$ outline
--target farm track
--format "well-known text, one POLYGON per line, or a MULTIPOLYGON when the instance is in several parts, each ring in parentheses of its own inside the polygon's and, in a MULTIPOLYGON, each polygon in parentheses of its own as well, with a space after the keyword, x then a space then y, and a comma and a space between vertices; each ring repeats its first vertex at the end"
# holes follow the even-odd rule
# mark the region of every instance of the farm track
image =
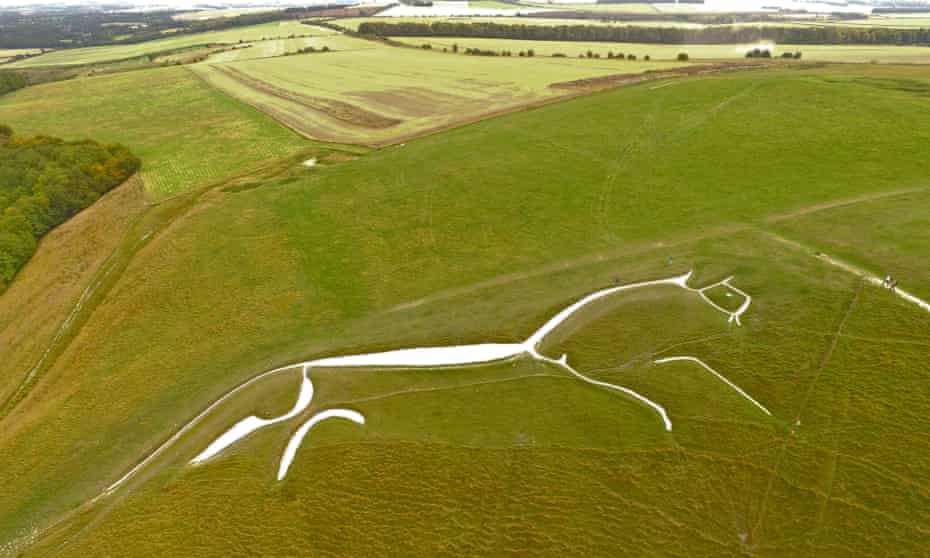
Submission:
MULTIPOLYGON (((216 71, 246 87, 288 102, 292 102, 311 110, 319 112, 343 123, 359 127, 373 129, 384 129, 400 124, 402 120, 383 116, 343 101, 306 95, 285 89, 271 84, 248 75, 241 71, 226 66, 216 65, 211 67, 216 71)), ((265 106, 264 111, 272 111, 271 107, 265 106)))

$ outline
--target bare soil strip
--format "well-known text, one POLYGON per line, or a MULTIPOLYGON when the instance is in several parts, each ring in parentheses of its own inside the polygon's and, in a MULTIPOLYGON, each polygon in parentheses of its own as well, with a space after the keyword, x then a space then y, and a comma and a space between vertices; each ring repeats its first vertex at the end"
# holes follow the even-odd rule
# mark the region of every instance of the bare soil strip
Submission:
MULTIPOLYGON (((286 101, 293 102, 349 125, 372 129, 384 129, 400 124, 402 120, 387 117, 364 109, 346 102, 306 95, 275 86, 271 84, 255 78, 233 68, 216 65, 214 69, 244 86, 257 91, 286 101)), ((272 110, 270 106, 264 110, 272 110)))

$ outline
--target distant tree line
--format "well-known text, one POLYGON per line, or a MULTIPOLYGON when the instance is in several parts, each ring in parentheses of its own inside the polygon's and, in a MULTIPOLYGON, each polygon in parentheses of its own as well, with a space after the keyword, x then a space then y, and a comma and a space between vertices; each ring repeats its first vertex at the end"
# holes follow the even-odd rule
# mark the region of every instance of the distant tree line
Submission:
MULTIPOLYGON (((333 9, 325 5, 318 5, 311 8, 289 8, 284 10, 244 14, 238 16, 197 21, 177 21, 171 17, 177 13, 170 11, 136 12, 102 11, 76 8, 67 10, 41 11, 26 13, 0 11, 0 48, 10 49, 27 48, 54 48, 59 49, 116 44, 131 44, 164 38, 170 29, 171 36, 221 30, 283 20, 306 18, 333 9)), ((358 17, 367 14, 374 10, 356 10, 358 17)))
POLYGON ((540 25, 500 24, 485 22, 468 23, 440 21, 431 23, 409 22, 364 22, 359 25, 359 34, 389 37, 452 37, 563 41, 617 42, 660 44, 724 44, 754 42, 761 40, 771 40, 779 43, 802 44, 837 44, 930 45, 930 29, 849 28, 832 26, 816 27, 746 27, 714 26, 701 28, 571 25, 547 26, 540 25))
POLYGON ((4 291, 17 272, 33 256, 39 239, 52 229, 93 203, 102 195, 127 179, 140 168, 140 160, 124 147, 87 141, 67 142, 59 139, 46 137, 15 137, 9 127, 0 125, 0 292, 4 291))

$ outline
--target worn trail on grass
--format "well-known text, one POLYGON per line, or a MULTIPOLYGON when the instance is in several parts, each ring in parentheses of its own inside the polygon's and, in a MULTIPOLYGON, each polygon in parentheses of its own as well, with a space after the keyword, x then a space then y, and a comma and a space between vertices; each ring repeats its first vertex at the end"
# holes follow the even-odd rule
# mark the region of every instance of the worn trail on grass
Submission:
MULTIPOLYGON (((810 254, 814 257, 831 265, 861 278, 868 284, 882 288, 886 288, 884 280, 874 274, 848 263, 819 251, 810 254)), ((926 311, 930 312, 930 302, 922 299, 900 287, 893 289, 894 294, 906 301, 926 311)), ((805 252, 811 251, 799 242, 787 238, 779 234, 769 231, 762 231, 771 238, 805 252)))
POLYGON ((891 191, 868 194, 847 199, 836 200, 805 207, 786 213, 779 214, 766 218, 769 223, 776 223, 807 215, 821 211, 854 205, 867 202, 903 196, 905 195, 924 192, 930 190, 928 187, 917 187, 915 188, 902 189, 891 191))

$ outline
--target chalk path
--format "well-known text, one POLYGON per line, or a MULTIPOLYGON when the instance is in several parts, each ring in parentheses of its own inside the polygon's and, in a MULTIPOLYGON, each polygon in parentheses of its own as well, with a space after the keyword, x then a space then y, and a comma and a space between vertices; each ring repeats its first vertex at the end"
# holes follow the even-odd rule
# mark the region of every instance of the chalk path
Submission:
MULTIPOLYGON (((287 414, 269 420, 251 416, 243 419, 220 436, 192 460, 192 464, 203 463, 257 430, 292 418, 306 410, 312 400, 313 388, 307 374, 311 368, 396 367, 407 368, 429 368, 483 364, 504 361, 519 357, 527 357, 560 367, 584 382, 623 393, 652 408, 660 416, 667 431, 672 431, 672 424, 664 407, 631 389, 587 377, 570 366, 565 355, 559 360, 547 357, 539 352, 539 346, 549 334, 579 310, 597 300, 624 291, 662 285, 675 286, 698 294, 716 309, 727 315, 729 321, 740 325, 740 317, 749 307, 752 297, 730 285, 731 277, 699 289, 688 286, 692 271, 682 275, 664 279, 634 283, 602 289, 586 296, 559 312, 522 343, 506 344, 485 344, 439 347, 409 348, 376 353, 330 357, 306 361, 265 372, 241 384, 217 400, 185 425, 176 433, 102 493, 95 500, 117 489, 219 405, 243 389, 266 377, 297 368, 302 368, 301 392, 295 405, 287 414), (744 303, 735 311, 729 311, 714 303, 703 292, 718 285, 724 285, 745 297, 744 303)), ((322 412, 310 418, 292 437, 283 455, 279 469, 279 479, 285 475, 298 448, 312 426, 327 418, 343 418, 364 425, 364 417, 356 411, 340 409, 322 412)))
POLYGON ((656 360, 655 361, 656 364, 662 364, 670 362, 685 361, 696 363, 725 383, 765 413, 771 416, 772 413, 764 406, 757 401, 740 388, 714 369, 698 358, 690 356, 677 356, 675 357, 668 357, 656 360))
MULTIPOLYGON (((862 278, 872 285, 886 288, 882 279, 875 275, 848 263, 837 259, 821 252, 816 252, 813 256, 825 262, 862 278)), ((895 288, 895 294, 906 301, 911 303, 926 311, 930 311, 930 302, 922 299, 901 288, 895 288)), ((769 237, 782 243, 789 245, 798 250, 806 252, 811 250, 800 243, 773 232, 765 231, 764 233, 769 237)), ((901 191, 893 193, 893 195, 899 195, 903 193, 910 193, 910 191, 901 191)))
MULTIPOLYGON (((854 266, 821 253, 816 256, 822 260, 832 265, 863 278, 870 284, 884 288, 886 288, 882 279, 854 266)), ((930 302, 924 300, 899 287, 895 287, 894 294, 926 311, 930 312, 930 302)))

